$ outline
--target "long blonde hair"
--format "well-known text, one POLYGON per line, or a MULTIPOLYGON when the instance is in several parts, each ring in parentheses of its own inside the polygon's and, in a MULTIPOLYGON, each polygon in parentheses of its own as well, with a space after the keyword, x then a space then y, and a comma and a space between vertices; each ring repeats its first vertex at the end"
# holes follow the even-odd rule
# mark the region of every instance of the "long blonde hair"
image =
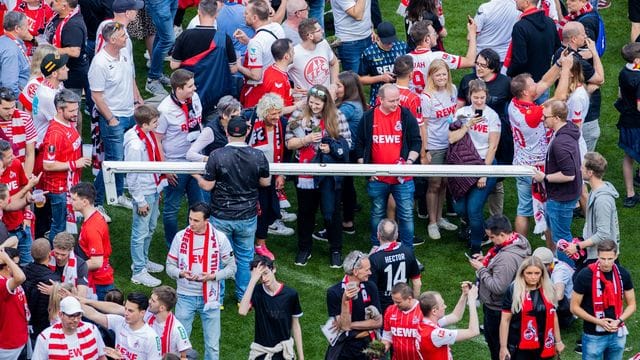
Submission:
POLYGON ((49 297, 48 312, 49 316, 49 320, 52 324, 57 318, 60 311, 60 303, 63 298, 60 294, 60 289, 64 289, 68 291, 72 294, 76 294, 76 288, 72 284, 66 283, 55 283, 52 287, 51 293, 49 297))
POLYGON ((525 296, 527 291, 526 289, 527 285, 524 276, 524 271, 529 267, 534 266, 541 270, 542 275, 541 275, 540 280, 536 287, 544 292, 544 297, 550 302, 557 306, 557 298, 555 295, 555 290, 545 266, 539 258, 534 256, 532 256, 525 259, 520 266, 515 277, 513 288, 512 313, 517 313, 521 311, 525 296))
POLYGON ((303 120, 308 126, 313 116, 314 116, 308 104, 310 98, 315 97, 324 103, 323 109, 320 115, 324 121, 324 125, 326 130, 332 138, 336 139, 340 136, 339 127, 339 121, 337 108, 329 90, 324 85, 315 85, 309 90, 307 100, 302 110, 303 120))
POLYGON ((445 61, 440 59, 436 59, 430 64, 427 76, 426 92, 433 93, 438 91, 437 87, 433 79, 433 75, 440 70, 446 70, 448 78, 448 82, 446 86, 446 91, 451 95, 453 95, 454 89, 452 82, 451 72, 448 66, 445 61))
POLYGON ((36 48, 31 60, 30 75, 32 78, 35 77, 42 76, 41 68, 41 64, 45 56, 51 54, 56 54, 58 53, 57 49, 53 46, 48 44, 41 44, 36 48))

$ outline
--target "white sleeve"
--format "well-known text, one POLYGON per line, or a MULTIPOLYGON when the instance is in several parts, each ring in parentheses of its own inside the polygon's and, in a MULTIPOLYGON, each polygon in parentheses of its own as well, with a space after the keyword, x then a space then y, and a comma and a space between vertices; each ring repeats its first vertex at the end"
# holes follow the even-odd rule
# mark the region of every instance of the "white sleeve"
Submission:
POLYGON ((48 352, 47 339, 45 336, 45 332, 48 336, 48 332, 46 330, 38 335, 31 359, 34 360, 48 360, 48 352))
POLYGON ((90 66, 87 76, 91 90, 96 91, 103 92, 106 87, 106 78, 105 69, 99 66, 98 61, 100 60, 99 55, 96 55, 90 66))
POLYGON ((150 332, 156 335, 152 338, 145 342, 147 343, 146 355, 144 358, 148 360, 162 360, 161 347, 161 341, 159 336, 153 330, 149 328, 150 332))
POLYGON ((499 118, 497 114, 495 111, 491 111, 487 113, 488 129, 489 133, 494 132, 501 132, 501 123, 499 118))
POLYGON ((206 155, 199 153, 215 140, 214 134, 211 128, 207 126, 208 127, 203 127, 202 131, 196 140, 193 142, 186 155, 186 160, 193 162, 202 162, 206 155))
POLYGON ((106 314, 107 320, 107 328, 115 332, 118 329, 125 323, 124 317, 120 316, 121 315, 106 314))
POLYGON ((180 322, 175 319, 171 342, 173 346, 171 348, 175 346, 178 352, 186 351, 192 348, 189 338, 187 334, 186 330, 180 322))
POLYGON ((105 355, 105 349, 104 351, 105 345, 103 339, 99 331, 95 325, 92 325, 92 331, 97 342, 98 356, 102 356, 105 355))
POLYGON ((431 335, 431 339, 435 347, 440 347, 454 344, 456 339, 457 334, 457 330, 450 330, 443 328, 437 328, 432 331, 431 335))

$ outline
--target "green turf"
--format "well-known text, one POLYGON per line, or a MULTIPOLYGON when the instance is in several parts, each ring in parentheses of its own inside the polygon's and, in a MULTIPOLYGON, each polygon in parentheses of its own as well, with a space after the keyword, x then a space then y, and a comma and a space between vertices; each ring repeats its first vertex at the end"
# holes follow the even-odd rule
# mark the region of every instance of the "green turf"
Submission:
MULTIPOLYGON (((326 243, 315 242, 313 256, 305 268, 293 266, 296 249, 296 237, 269 238, 269 247, 277 256, 277 278, 299 291, 304 315, 301 320, 306 359, 323 359, 327 344, 319 329, 326 320, 325 290, 339 280, 343 273, 328 267, 328 248, 326 243)), ((623 197, 624 189, 621 174, 622 153, 617 146, 617 132, 615 125, 618 115, 612 105, 617 95, 617 75, 623 63, 618 51, 629 39, 629 22, 627 18, 627 3, 614 0, 612 7, 602 12, 606 23, 608 46, 604 59, 606 80, 603 90, 602 112, 600 120, 602 134, 597 148, 609 161, 609 170, 605 177, 613 182, 623 197)), ((444 232, 441 240, 428 242, 416 248, 417 256, 427 268, 423 276, 423 289, 440 291, 452 310, 458 297, 459 281, 473 279, 474 273, 464 257, 465 244, 457 241, 454 234, 444 232)), ((239 317, 233 296, 227 296, 222 314, 222 334, 220 344, 221 359, 246 359, 253 336, 253 316, 239 317)), ((111 260, 116 272, 116 286, 127 292, 136 290, 149 293, 150 289, 130 283, 130 261, 129 248, 131 212, 119 208, 107 207, 113 219, 110 229, 114 252, 111 260)), ((443 42, 450 53, 461 54, 466 53, 466 14, 473 15, 481 1, 461 1, 445 0, 444 8, 449 36, 443 42)), ((635 280, 639 280, 640 264, 633 260, 640 242, 636 237, 638 213, 640 209, 624 209, 620 199, 618 205, 622 243, 621 263, 629 270, 635 280)), ((344 255, 355 249, 368 251, 369 221, 368 200, 364 191, 363 180, 359 179, 357 185, 359 192, 359 201, 365 208, 357 214, 356 224, 357 234, 344 236, 344 255)), ((458 359, 488 359, 488 351, 481 336, 469 341, 453 346, 454 357, 458 359)), ((627 321, 631 334, 628 338, 625 359, 640 351, 638 315, 627 321)), ((396 25, 399 35, 405 34, 402 19, 394 13, 399 1, 381 0, 383 17, 396 25)), ((164 264, 166 252, 161 221, 152 242, 151 259, 164 264)), ((572 345, 581 331, 581 323, 577 322, 570 330, 562 332, 567 349, 562 359, 578 359, 572 345)), ((135 42, 138 86, 143 90, 146 77, 145 60, 142 55, 144 46, 141 42, 135 42)), ((508 179, 505 185, 505 212, 513 221, 516 199, 514 182, 508 179)), ((195 349, 202 353, 203 343, 199 321, 195 322, 191 339, 195 349)), ((416 218, 416 234, 427 239, 425 221, 416 218)), ((584 221, 576 221, 573 226, 574 234, 580 234, 584 221)), ((545 245, 541 239, 532 236, 530 240, 534 247, 545 245)), ((455 84, 468 71, 454 71, 455 84)), ((175 282, 163 274, 161 278, 164 284, 175 286, 175 282)), ((233 282, 227 281, 227 294, 233 294, 233 282)), ((179 224, 186 227, 186 215, 182 211, 179 224)), ((295 193, 292 185, 288 184, 288 192, 293 199, 295 193)), ((466 317, 459 325, 466 326, 466 317)), ((292 205, 295 212, 295 198, 292 205)))

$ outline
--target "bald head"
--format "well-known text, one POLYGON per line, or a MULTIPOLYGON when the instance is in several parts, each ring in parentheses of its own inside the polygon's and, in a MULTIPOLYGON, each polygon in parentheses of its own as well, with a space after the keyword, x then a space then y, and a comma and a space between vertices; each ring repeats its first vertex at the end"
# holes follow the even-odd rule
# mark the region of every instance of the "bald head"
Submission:
POLYGON ((396 241, 398 237, 398 225, 393 219, 382 219, 378 225, 377 232, 378 238, 381 243, 386 243, 396 241))
POLYGON ((48 263, 50 255, 51 249, 50 244, 48 240, 44 238, 40 238, 33 241, 31 249, 31 254, 34 259, 35 263, 48 263))
MULTIPOLYGON (((307 4, 305 0, 289 0, 287 3, 286 8, 287 14, 287 18, 292 18, 296 16, 296 15, 300 16, 304 14, 304 15, 308 15, 308 12, 302 11, 303 9, 308 8, 307 4)), ((306 16, 303 17, 306 18, 306 16)))
POLYGON ((579 47, 583 45, 586 38, 586 34, 585 29, 582 23, 575 21, 568 22, 563 28, 562 33, 562 40, 565 44, 569 44, 572 41, 577 42, 579 47))

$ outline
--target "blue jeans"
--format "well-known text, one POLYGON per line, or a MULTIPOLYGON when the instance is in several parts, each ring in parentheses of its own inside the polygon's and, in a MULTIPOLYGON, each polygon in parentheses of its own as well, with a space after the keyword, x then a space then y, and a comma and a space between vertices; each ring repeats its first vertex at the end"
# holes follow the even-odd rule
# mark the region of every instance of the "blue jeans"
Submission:
POLYGON ((413 213, 414 195, 415 189, 413 179, 400 184, 391 185, 380 181, 370 181, 367 185, 367 190, 368 194, 371 199, 371 241, 372 245, 379 245, 379 241, 377 238, 377 227, 379 223, 386 215, 388 197, 391 193, 396 203, 396 216, 398 224, 399 236, 401 243, 411 249, 413 248, 414 226, 413 213))
POLYGON ((131 253, 133 270, 132 274, 137 274, 144 270, 147 262, 150 244, 156 227, 159 214, 159 193, 150 195, 146 195, 145 200, 149 206, 149 211, 145 217, 138 214, 138 205, 134 200, 133 205, 133 216, 131 232, 131 253))
MULTIPOLYGON (((117 117, 119 124, 115 126, 109 126, 107 120, 100 114, 99 121, 100 136, 102 140, 104 149, 104 160, 109 161, 124 161, 124 134, 129 128, 133 126, 135 122, 133 117, 117 117)), ((105 195, 105 189, 102 168, 94 180, 94 185, 96 189, 96 197, 95 206, 104 205, 105 195)), ((115 175, 117 195, 120 196, 124 193, 124 178, 125 174, 119 173, 115 175)))
POLYGON ((148 79, 159 79, 163 74, 164 59, 173 45, 174 41, 173 20, 177 10, 178 0, 146 0, 145 5, 146 11, 154 23, 156 30, 152 53, 150 54, 151 60, 150 68, 148 74, 148 79))
POLYGON ((9 232, 9 236, 16 236, 18 240, 19 260, 20 265, 25 265, 30 263, 34 261, 31 252, 32 241, 31 232, 29 228, 25 228, 21 225, 16 229, 9 232))
POLYGON ((372 44, 371 37, 369 36, 359 40, 342 42, 342 43, 338 48, 338 56, 342 64, 343 71, 353 70, 357 74, 359 70, 360 60, 361 55, 367 47, 372 44))
POLYGON ((47 194, 48 199, 46 200, 50 203, 51 209, 51 225, 49 233, 49 239, 51 243, 57 234, 66 230, 67 204, 67 193, 56 194, 51 193, 47 194))
POLYGON ((204 360, 219 360, 220 320, 220 308, 204 310, 204 298, 201 296, 191 296, 179 294, 175 310, 175 316, 182 324, 187 332, 187 336, 191 337, 192 325, 196 313, 200 314, 204 338, 205 347, 204 360))
MULTIPOLYGON (((560 239, 571 241, 573 237, 571 233, 571 227, 573 216, 573 210, 575 207, 577 199, 568 201, 558 201, 547 199, 546 206, 545 219, 551 231, 553 242, 557 244, 560 239)), ((557 251, 556 255, 558 259, 565 262, 574 267, 574 262, 561 251, 557 251)))
POLYGON ((324 16, 325 4, 325 0, 308 0, 308 4, 309 8, 308 17, 311 18, 316 19, 321 27, 324 29, 324 16))
POLYGON ((192 205, 203 200, 202 192, 195 179, 189 174, 176 174, 177 178, 177 183, 175 186, 170 184, 164 189, 164 200, 163 219, 166 244, 169 249, 177 231, 178 221, 177 217, 185 194, 187 195, 189 205, 192 205))
POLYGON ((613 333, 602 336, 586 334, 583 333, 582 338, 582 360, 622 360, 626 341, 626 336, 618 337, 617 333, 613 333))
POLYGON ((235 276, 235 293, 237 301, 241 301, 250 279, 251 275, 249 266, 254 256, 254 239, 257 228, 257 215, 251 218, 244 220, 224 220, 213 217, 212 222, 215 228, 225 234, 231 243, 236 258, 237 270, 235 276))
POLYGON ((455 200, 453 205, 456 212, 461 218, 468 220, 470 230, 471 250, 471 254, 481 252, 481 245, 485 234, 484 221, 484 215, 483 210, 488 196, 496 185, 496 178, 488 177, 485 188, 472 187, 463 198, 455 200))
POLYGON ((106 293, 113 289, 115 289, 115 287, 112 283, 107 285, 95 285, 96 289, 96 294, 99 301, 104 301, 104 300, 106 293))

